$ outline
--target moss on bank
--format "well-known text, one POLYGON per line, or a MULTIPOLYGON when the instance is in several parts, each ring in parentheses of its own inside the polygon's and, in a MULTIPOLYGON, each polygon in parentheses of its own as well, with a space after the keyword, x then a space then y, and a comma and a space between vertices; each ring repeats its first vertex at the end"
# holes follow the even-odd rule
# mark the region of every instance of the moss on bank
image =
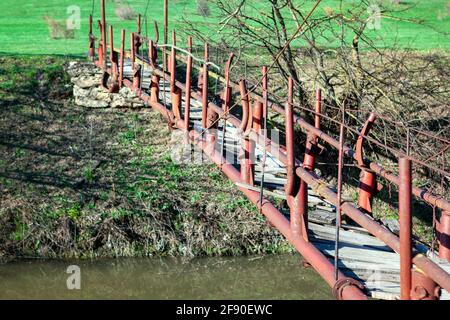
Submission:
POLYGON ((205 255, 229 255, 288 252, 292 250, 288 243, 260 217, 254 207, 215 166, 176 164, 171 160, 170 147, 171 132, 159 114, 145 110, 129 112, 115 109, 88 109, 75 106, 71 101, 71 86, 62 66, 68 61, 57 57, 0 57, 0 105, 2 116, 0 127, 0 199, 0 257, 36 256, 43 257, 92 257, 169 255, 189 257, 205 255))

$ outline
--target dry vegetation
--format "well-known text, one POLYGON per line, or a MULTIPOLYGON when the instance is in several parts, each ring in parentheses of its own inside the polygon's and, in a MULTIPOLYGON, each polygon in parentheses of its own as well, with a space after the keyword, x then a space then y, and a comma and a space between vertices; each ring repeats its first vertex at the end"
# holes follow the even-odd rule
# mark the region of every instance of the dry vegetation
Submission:
POLYGON ((0 200, 2 204, 0 211, 0 257, 25 256, 57 257, 131 256, 174 255, 188 257, 207 255, 228 255, 283 252, 292 250, 278 233, 270 228, 250 203, 212 164, 200 167, 174 164, 171 160, 169 144, 171 132, 156 112, 138 111, 131 113, 118 110, 88 109, 77 107, 70 102, 71 88, 62 67, 64 60, 56 58, 0 58, 2 69, 1 75, 11 80, 0 79, 0 105, 2 109, 0 156, 0 200))

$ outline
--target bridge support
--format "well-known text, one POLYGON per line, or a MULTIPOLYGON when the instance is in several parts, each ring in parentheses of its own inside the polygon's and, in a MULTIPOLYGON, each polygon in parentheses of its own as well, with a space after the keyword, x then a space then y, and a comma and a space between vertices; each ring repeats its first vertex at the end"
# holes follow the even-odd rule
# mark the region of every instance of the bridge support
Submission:
MULTIPOLYGON (((184 115, 185 125, 185 129, 188 133, 190 130, 190 114, 191 96, 192 74, 192 66, 193 60, 191 55, 188 55, 186 65, 186 78, 185 99, 185 108, 184 115)), ((188 49, 189 53, 192 53, 192 38, 190 35, 188 38, 188 49)))
POLYGON ((399 209, 400 231, 400 283, 401 287, 400 298, 403 300, 411 300, 412 276, 412 242, 411 238, 412 232, 411 201, 411 161, 408 159, 403 157, 399 159, 399 174, 400 178, 399 193, 399 209))
POLYGON ((286 112, 285 123, 286 139, 287 161, 286 165, 287 173, 287 181, 285 189, 288 205, 290 209, 290 228, 293 236, 301 238, 308 242, 307 211, 307 184, 298 177, 295 173, 296 165, 295 161, 294 138, 293 113, 293 79, 289 77, 288 88, 288 100, 285 107, 286 112))
POLYGON ((95 38, 93 34, 93 18, 91 14, 89 17, 89 50, 88 55, 93 62, 95 59, 95 38))
POLYGON ((173 30, 172 37, 172 42, 173 46, 171 51, 170 64, 171 69, 170 70, 171 77, 170 86, 172 106, 172 110, 175 117, 175 119, 181 119, 181 110, 182 100, 181 96, 182 94, 182 90, 176 86, 176 64, 177 66, 176 57, 176 48, 175 50, 176 42, 176 34, 173 30))
MULTIPOLYGON (((253 124, 253 116, 251 110, 249 97, 245 80, 240 80, 240 86, 241 102, 243 113, 241 125, 239 129, 241 133, 242 137, 240 157, 240 165, 241 179, 243 183, 250 185, 254 185, 254 167, 255 145, 254 141, 250 140, 248 133, 251 129, 253 124)), ((231 89, 227 86, 224 94, 226 94, 224 107, 226 112, 228 112, 229 102, 231 99, 231 89)), ((228 67, 232 61, 230 59, 229 62, 228 67)))
POLYGON ((122 29, 121 32, 121 40, 120 57, 120 61, 119 66, 120 70, 119 75, 119 89, 121 89, 123 85, 124 73, 124 69, 125 51, 125 29, 122 29))

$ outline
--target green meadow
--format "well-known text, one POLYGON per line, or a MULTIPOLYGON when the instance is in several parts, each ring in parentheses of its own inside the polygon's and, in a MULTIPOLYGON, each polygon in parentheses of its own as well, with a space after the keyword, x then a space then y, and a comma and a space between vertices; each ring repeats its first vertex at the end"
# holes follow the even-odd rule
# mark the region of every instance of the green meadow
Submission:
MULTIPOLYGON (((43 54, 84 55, 87 51, 88 18, 93 9, 95 22, 100 16, 99 0, 94 0, 94 9, 92 0, 42 0, 38 1, 14 0, 2 0, 0 4, 0 52, 10 54, 43 54), (66 12, 70 6, 79 6, 81 21, 80 29, 75 31, 74 39, 52 39, 43 16, 49 16, 58 21, 64 22, 70 15, 66 12)), ((381 2, 398 11, 388 18, 382 18, 379 29, 368 30, 368 35, 375 40, 378 47, 388 47, 411 48, 419 50, 438 49, 448 49, 450 45, 448 34, 450 23, 449 0, 413 1, 403 0, 398 4, 392 4, 392 0, 374 0, 374 3, 381 2), (414 19, 421 24, 407 22, 403 19, 414 19), (410 6, 409 10, 401 10, 410 6)), ((219 16, 217 9, 210 4, 211 15, 205 18, 197 13, 197 5, 195 0, 169 0, 169 28, 180 28, 183 24, 183 17, 195 23, 196 27, 214 37, 220 37, 218 24, 223 17, 219 16)), ((153 20, 159 22, 161 34, 163 17, 162 0, 130 0, 121 2, 125 5, 129 5, 138 13, 144 14, 148 3, 147 15, 149 35, 153 36, 153 20)), ((107 0, 107 22, 115 27, 115 39, 118 40, 120 29, 124 28, 129 32, 136 30, 136 22, 120 20, 115 13, 118 1, 107 0)), ((324 0, 313 15, 317 17, 338 8, 341 1, 331 0, 324 0)), ((246 10, 252 14, 258 14, 258 9, 264 9, 265 1, 249 1, 246 10)), ((298 4, 304 13, 313 5, 314 1, 299 0, 298 4)), ((288 29, 292 33, 295 28, 290 17, 286 17, 288 21, 288 29)), ((330 40, 322 45, 330 46, 337 45, 337 41, 330 40)), ((350 7, 353 1, 344 1, 344 10, 350 7)), ((303 46, 303 41, 294 42, 296 46, 303 46)), ((98 36, 98 30, 94 22, 95 31, 98 36)), ((349 40, 352 34, 347 34, 349 40)))

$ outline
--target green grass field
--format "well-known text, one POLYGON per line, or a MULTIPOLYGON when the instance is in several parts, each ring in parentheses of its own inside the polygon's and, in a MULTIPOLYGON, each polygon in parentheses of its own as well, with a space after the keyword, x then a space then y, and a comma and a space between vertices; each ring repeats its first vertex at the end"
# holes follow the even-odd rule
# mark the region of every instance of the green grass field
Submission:
MULTIPOLYGON (((37 1, 15 0, 2 0, 0 4, 0 52, 12 54, 49 54, 82 55, 87 52, 88 17, 92 9, 92 0, 43 0, 37 1), (81 29, 76 31, 74 39, 51 39, 48 29, 43 17, 47 15, 63 22, 68 17, 67 8, 73 5, 79 6, 81 10, 81 29)), ((389 46, 396 43, 401 47, 407 47, 421 50, 434 49, 450 49, 450 42, 448 36, 442 33, 450 31, 450 23, 449 0, 434 0, 430 1, 408 0, 403 0, 396 6, 400 9, 411 4, 417 4, 410 10, 395 15, 401 18, 413 18, 422 20, 427 26, 414 24, 389 18, 382 18, 380 30, 369 30, 371 38, 377 39, 379 46, 389 46)), ((219 29, 216 25, 220 19, 217 15, 217 10, 211 5, 211 17, 205 18, 197 14, 196 0, 169 0, 169 20, 170 28, 179 27, 182 23, 183 16, 196 23, 200 30, 209 32, 213 36, 219 29)), ((116 3, 111 0, 107 0, 107 12, 108 22, 116 27, 116 39, 118 39, 119 28, 125 28, 129 31, 135 31, 135 21, 121 21, 115 14, 116 3)), ((149 20, 157 20, 162 27, 162 0, 150 0, 147 15, 149 20)), ((327 7, 336 9, 340 1, 334 0, 323 0, 314 15, 324 15, 327 7)), ((144 13, 148 0, 129 0, 128 3, 139 13, 144 13)), ((99 0, 95 0, 94 15, 96 20, 99 16, 99 0)), ((248 2, 257 9, 265 5, 263 1, 255 1, 248 2)), ((304 12, 315 2, 300 0, 297 3, 305 3, 304 12)), ((149 23, 149 33, 153 36, 153 26, 149 23)), ((294 25, 288 25, 290 32, 294 31, 294 25)), ((349 0, 347 5, 357 0, 349 0)), ((302 46, 300 40, 296 45, 302 46)), ((325 44, 333 46, 332 42, 325 44)), ((384 2, 391 0, 377 0, 384 2)))

